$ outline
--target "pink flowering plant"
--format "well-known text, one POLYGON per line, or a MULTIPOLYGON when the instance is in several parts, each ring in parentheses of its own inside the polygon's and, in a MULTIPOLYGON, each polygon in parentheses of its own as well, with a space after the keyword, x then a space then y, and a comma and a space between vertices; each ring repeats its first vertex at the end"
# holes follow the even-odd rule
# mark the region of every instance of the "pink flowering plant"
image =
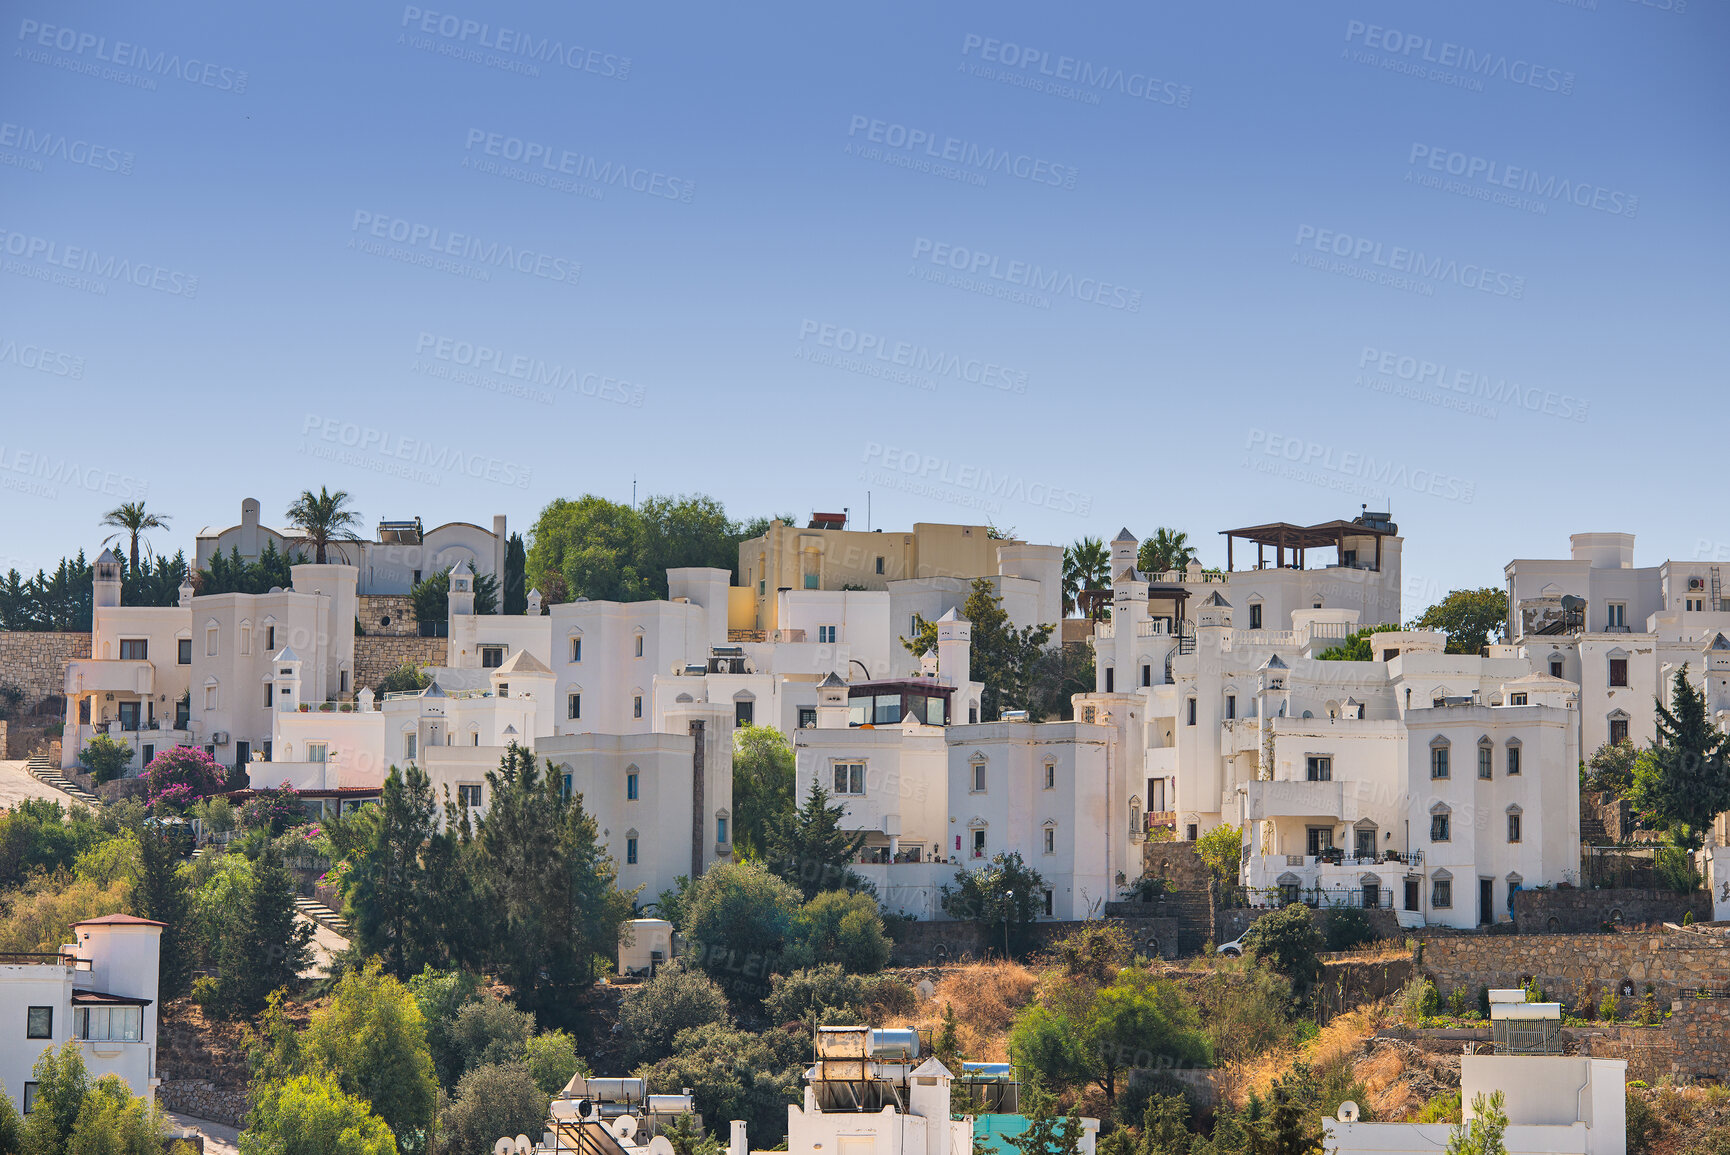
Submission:
POLYGON ((241 809, 241 824, 248 829, 264 829, 274 838, 307 821, 298 792, 285 780, 279 787, 259 791, 241 809))
POLYGON ((145 769, 151 811, 159 813, 180 813, 205 798, 225 792, 226 776, 222 767, 204 751, 198 748, 181 746, 167 750, 156 756, 145 769))

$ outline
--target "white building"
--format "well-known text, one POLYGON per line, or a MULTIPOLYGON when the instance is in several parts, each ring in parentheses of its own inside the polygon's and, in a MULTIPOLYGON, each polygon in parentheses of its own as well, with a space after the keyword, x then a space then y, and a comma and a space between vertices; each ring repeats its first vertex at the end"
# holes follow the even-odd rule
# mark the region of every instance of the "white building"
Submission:
POLYGON ((57 954, 0 954, 0 1027, 5 1041, 0 1046, 0 1078, 15 1108, 26 1113, 33 1109, 36 1087, 31 1071, 44 1050, 75 1040, 93 1081, 109 1073, 121 1077, 134 1095, 152 1099, 159 1080, 156 1071, 160 923, 125 915, 111 915, 75 924, 75 942, 62 947, 57 954))
MULTIPOLYGON (((379 522, 375 539, 332 543, 333 560, 357 567, 357 592, 361 595, 405 595, 424 578, 466 561, 475 573, 497 575, 502 584, 507 540, 506 517, 496 514, 489 529, 468 522, 452 522, 424 531, 420 519, 379 522)), ((261 507, 256 498, 242 500, 240 524, 226 527, 206 527, 197 533, 194 555, 195 568, 207 569, 213 554, 237 552, 243 561, 254 562, 270 544, 280 553, 305 549, 304 540, 297 534, 273 529, 261 524, 261 507)))
MULTIPOLYGON (((1461 1060, 1462 1117, 1468 1122, 1475 1118, 1474 1104, 1480 1095, 1487 1102, 1493 1093, 1502 1091, 1508 1124, 1501 1137, 1509 1155, 1626 1155, 1626 1060, 1555 1056, 1467 1054, 1461 1060)), ((1431 1155, 1446 1148, 1453 1128, 1447 1124, 1359 1122, 1352 1110, 1343 1108, 1338 1119, 1323 1118, 1326 1149, 1339 1155, 1431 1155)))

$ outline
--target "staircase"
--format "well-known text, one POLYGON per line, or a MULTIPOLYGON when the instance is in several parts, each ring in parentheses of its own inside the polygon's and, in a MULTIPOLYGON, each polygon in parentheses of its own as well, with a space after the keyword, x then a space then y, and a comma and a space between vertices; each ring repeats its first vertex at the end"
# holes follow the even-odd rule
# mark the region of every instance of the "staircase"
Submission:
POLYGON ((44 784, 64 793, 76 800, 92 807, 98 807, 103 803, 97 795, 63 776, 47 757, 42 755, 34 755, 27 759, 26 767, 29 773, 44 784))
POLYGON ((1177 890, 1166 895, 1163 903, 1165 916, 1179 921, 1178 951, 1181 958, 1200 952, 1205 943, 1214 938, 1212 908, 1208 892, 1200 890, 1177 890))
POLYGON ((297 912, 312 920, 333 933, 345 939, 351 939, 351 932, 348 922, 342 915, 316 899, 296 895, 295 902, 297 912))

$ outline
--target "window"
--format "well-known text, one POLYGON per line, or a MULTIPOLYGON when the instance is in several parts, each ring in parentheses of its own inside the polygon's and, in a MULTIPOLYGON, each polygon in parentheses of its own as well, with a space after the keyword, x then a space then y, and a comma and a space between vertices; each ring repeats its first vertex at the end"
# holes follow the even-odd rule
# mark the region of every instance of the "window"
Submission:
POLYGON ((206 631, 206 650, 207 656, 216 656, 218 652, 219 630, 217 627, 209 627, 206 631))
POLYGON ((754 701, 750 700, 735 701, 735 728, 741 728, 753 724, 754 714, 754 701))
POLYGON ((1055 774, 1056 768, 1055 763, 1049 761, 1044 764, 1044 789, 1049 790, 1055 789, 1055 774))
POLYGON ((1493 778, 1493 750, 1491 745, 1487 742, 1479 745, 1478 750, 1477 771, 1479 780, 1489 780, 1493 778))
POLYGON ((204 687, 204 710, 211 711, 216 709, 219 701, 218 686, 212 682, 204 687))
POLYGON ((498 697, 502 699, 509 697, 509 687, 507 682, 500 682, 498 685, 498 697))
POLYGON ((1508 827, 1507 842, 1512 843, 1517 843, 1521 841, 1521 813, 1511 813, 1507 815, 1508 827))
POLYGON ((1055 854, 1055 833, 1054 829, 1050 827, 1046 827, 1043 832, 1044 847, 1043 852, 1048 855, 1055 854))
POLYGON ((1432 842, 1445 842, 1450 841, 1450 815, 1445 812, 1432 815, 1431 831, 1430 836, 1432 842))
POLYGON ((271 707, 274 703, 274 683, 266 682, 264 685, 264 704, 266 708, 271 707))
POLYGON ((27 1010, 27 1020, 26 1039, 52 1039, 53 1006, 29 1006, 27 1010))
POLYGON ((1627 658, 1610 658, 1608 664, 1608 672, 1609 680, 1608 684, 1612 687, 1628 687, 1627 664, 1627 658))
POLYGON ((1109 693, 1114 693, 1114 667, 1106 666, 1104 672, 1104 692, 1109 693))
POLYGON ((1151 678, 1152 668, 1150 664, 1143 663, 1141 667, 1141 686, 1146 687, 1151 686, 1151 678))
POLYGON ((347 669, 339 671, 339 693, 347 693, 349 689, 349 672, 347 669))
POLYGON ((1326 827, 1308 827, 1306 831, 1306 853, 1313 857, 1324 855, 1333 849, 1333 831, 1332 826, 1326 827))
POLYGON ((718 816, 716 820, 716 838, 718 843, 724 844, 728 842, 728 819, 724 816, 718 816))
POLYGON ((799 729, 815 728, 817 721, 817 711, 815 707, 800 706, 797 711, 797 725, 799 729))
POLYGON ((74 1007, 74 1037, 82 1040, 99 1041, 138 1041, 141 1037, 142 1007, 115 1006, 111 1007, 74 1007))
POLYGON ((570 639, 570 656, 569 660, 573 663, 582 661, 582 639, 579 637, 574 637, 570 639))
POLYGON ((1376 829, 1356 829, 1355 834, 1356 843, 1355 856, 1360 859, 1364 859, 1373 861, 1376 855, 1376 829))
POLYGON ((1310 781, 1323 782, 1331 781, 1331 756, 1306 756, 1306 780, 1310 781))
POLYGON ((1197 711, 1197 704, 1196 699, 1192 697, 1187 700, 1187 719, 1186 724, 1190 726, 1196 725, 1197 711))
POLYGON ((1043 897, 1043 912, 1045 916, 1050 917, 1054 916, 1054 892, 1050 889, 1043 889, 1042 893, 1043 897))
POLYGON ((1518 776, 1521 772, 1521 746, 1510 742, 1506 752, 1506 773, 1510 776, 1518 776))
POLYGON ((458 784, 458 803, 465 809, 480 808, 482 788, 480 784, 458 784))
POLYGON ((1186 840, 1192 842, 1196 841, 1198 836, 1198 828, 1197 824, 1191 823, 1186 825, 1186 840))
POLYGON ((561 783, 561 792, 563 798, 568 799, 572 798, 573 788, 573 777, 571 773, 563 773, 561 783))
POLYGON ((1625 603, 1612 602, 1606 604, 1607 616, 1607 629, 1620 629, 1625 627, 1625 603))
POLYGON ((820 625, 818 628, 818 640, 820 644, 834 644, 837 640, 837 627, 833 625, 820 625))
POLYGON ((819 575, 812 573, 803 575, 803 586, 805 589, 812 590, 819 588, 819 575))
POLYGON ((640 695, 635 695, 633 699, 633 717, 640 720, 643 716, 643 697, 640 695))
POLYGON ((277 651, 276 640, 276 628, 273 624, 266 627, 266 648, 268 652, 274 655, 277 651))
POLYGON ((1508 705, 1513 706, 1524 706, 1529 704, 1529 697, 1527 693, 1521 692, 1516 693, 1510 693, 1508 705))
POLYGON ((1611 719, 1609 725, 1609 740, 1612 744, 1628 741, 1628 719, 1611 719))
MULTIPOLYGON (((185 730, 189 727, 190 719, 190 695, 176 702, 176 707, 174 729, 179 730, 185 730)), ((87 723, 88 718, 80 720, 87 723)))
POLYGON ((875 573, 882 576, 885 572, 885 559, 880 556, 875 558, 875 573))
POLYGON ((640 658, 644 656, 644 639, 643 635, 639 633, 634 637, 634 656, 640 658))
POLYGON ((177 640, 177 665, 190 665, 192 658, 192 642, 190 638, 183 638, 177 640))
POLYGON ((626 841, 626 863, 634 865, 638 863, 638 839, 635 837, 629 837, 626 841))
POLYGON ((1563 677, 1563 661, 1559 658, 1552 658, 1549 664, 1549 676, 1559 678, 1563 677))
POLYGON ((34 1111, 38 1087, 38 1082, 26 1081, 24 1085, 23 1096, 23 1113, 27 1115, 34 1111))
POLYGON ((972 830, 972 858, 985 858, 986 848, 986 831, 981 828, 972 830))
POLYGON ((1451 908, 1451 880, 1443 879, 1435 879, 1432 885, 1432 896, 1431 903, 1433 908, 1444 909, 1451 908))
POLYGON ((412 761, 416 756, 416 735, 411 733, 404 736, 404 758, 412 761))
POLYGON ((311 763, 325 763, 328 759, 328 744, 321 742, 308 742, 307 747, 307 761, 311 763))
POLYGON ((148 639, 121 639, 119 647, 119 655, 121 660, 148 660, 148 639))
POLYGON ((1249 629, 1254 630, 1259 630, 1263 628, 1263 608, 1261 604, 1251 604, 1249 607, 1249 629))
POLYGON ((986 763, 982 761, 972 762, 972 778, 971 793, 986 793, 986 763))
POLYGON ((568 695, 567 702, 567 719, 572 720, 579 720, 581 716, 581 693, 573 693, 568 695))
POLYGON ((242 656, 247 656, 251 654, 252 650, 251 644, 252 634, 250 627, 243 625, 240 630, 240 634, 239 651, 242 656))
POLYGON ((632 771, 627 773, 626 780, 626 798, 631 801, 639 800, 639 772, 632 771))
POLYGON ((499 668, 503 663, 506 649, 502 646, 482 646, 480 650, 482 668, 499 668))
POLYGON ((978 709, 977 705, 970 705, 968 711, 968 724, 978 724, 978 709))
POLYGON ((839 795, 863 795, 865 791, 865 764, 856 762, 838 762, 833 764, 833 793, 839 795))
POLYGON ((1235 719, 1236 715, 1236 700, 1235 695, 1226 695, 1225 700, 1225 717, 1229 720, 1235 719))
POLYGON ((1450 775, 1449 754, 1449 746, 1445 743, 1432 746, 1431 755, 1431 779, 1448 779, 1450 775))

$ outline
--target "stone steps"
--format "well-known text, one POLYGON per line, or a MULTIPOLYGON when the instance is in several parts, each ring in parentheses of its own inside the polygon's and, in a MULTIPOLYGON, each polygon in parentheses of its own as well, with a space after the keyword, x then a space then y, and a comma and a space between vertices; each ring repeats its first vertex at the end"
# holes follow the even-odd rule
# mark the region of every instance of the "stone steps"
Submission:
POLYGON ((345 939, 352 938, 350 926, 343 916, 323 903, 308 897, 296 896, 295 903, 297 911, 345 939))
POLYGON ((27 759, 26 765, 29 773, 44 784, 69 795, 76 800, 92 807, 102 806, 102 800, 95 794, 62 775, 45 756, 36 755, 27 759))

